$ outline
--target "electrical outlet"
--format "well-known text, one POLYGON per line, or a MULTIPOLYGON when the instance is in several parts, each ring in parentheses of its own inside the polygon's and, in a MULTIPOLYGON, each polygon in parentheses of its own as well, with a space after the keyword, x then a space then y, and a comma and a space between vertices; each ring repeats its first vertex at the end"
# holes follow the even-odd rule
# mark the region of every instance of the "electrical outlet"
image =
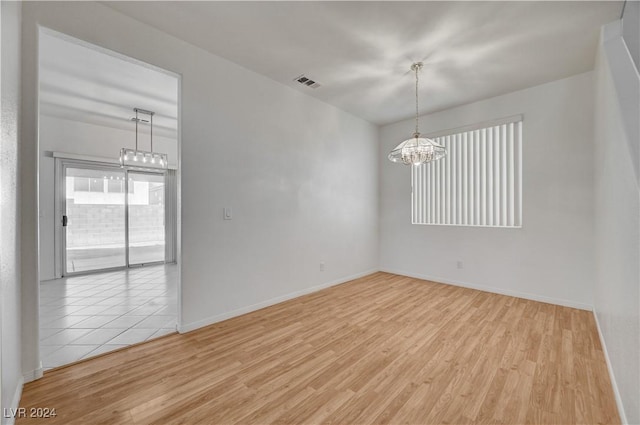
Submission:
POLYGON ((463 269, 464 265, 463 267, 463 262, 461 261, 457 261, 457 269, 463 269))
POLYGON ((325 264, 324 262, 320 262, 320 270, 322 273, 325 269, 325 264))

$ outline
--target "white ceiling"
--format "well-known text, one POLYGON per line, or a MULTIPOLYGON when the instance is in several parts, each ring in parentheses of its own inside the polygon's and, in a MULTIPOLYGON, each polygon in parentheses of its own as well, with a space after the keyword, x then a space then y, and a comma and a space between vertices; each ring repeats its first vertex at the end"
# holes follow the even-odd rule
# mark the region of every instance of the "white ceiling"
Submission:
MULTIPOLYGON (((157 112, 154 116, 154 134, 167 137, 175 138, 177 133, 177 112, 178 78, 141 63, 137 63, 116 56, 111 52, 96 50, 69 38, 51 33, 43 33, 40 40, 40 112, 45 115, 133 131, 136 123, 129 120, 135 115, 133 108, 136 107, 157 112)), ((148 115, 140 115, 140 118, 148 119, 148 115)), ((147 132, 147 126, 140 131, 147 132)))
POLYGON ((425 68, 421 75, 421 114, 436 111, 551 81, 593 69, 600 26, 619 18, 623 2, 487 2, 481 1, 463 2, 107 2, 110 7, 243 66, 377 124, 385 124, 410 117, 413 112, 413 75, 407 71, 411 62, 424 60, 425 68), (317 90, 302 86, 292 80, 302 73, 322 84, 317 90))

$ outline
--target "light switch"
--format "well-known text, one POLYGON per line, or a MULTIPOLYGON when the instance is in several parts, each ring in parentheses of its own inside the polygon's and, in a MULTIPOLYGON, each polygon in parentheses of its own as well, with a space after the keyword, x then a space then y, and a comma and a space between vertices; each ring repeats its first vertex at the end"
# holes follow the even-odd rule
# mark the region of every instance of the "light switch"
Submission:
POLYGON ((232 218, 232 208, 230 207, 225 207, 224 209, 223 216, 224 220, 231 220, 232 218))

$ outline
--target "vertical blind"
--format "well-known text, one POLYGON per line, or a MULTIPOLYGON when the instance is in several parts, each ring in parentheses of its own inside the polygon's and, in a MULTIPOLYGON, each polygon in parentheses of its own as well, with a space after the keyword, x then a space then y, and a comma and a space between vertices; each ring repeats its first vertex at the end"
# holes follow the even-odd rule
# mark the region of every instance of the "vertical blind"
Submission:
POLYGON ((522 227, 522 116, 516 116, 486 124, 445 132, 430 137, 446 148, 447 154, 443 159, 412 168, 412 223, 417 224, 506 227, 522 227))

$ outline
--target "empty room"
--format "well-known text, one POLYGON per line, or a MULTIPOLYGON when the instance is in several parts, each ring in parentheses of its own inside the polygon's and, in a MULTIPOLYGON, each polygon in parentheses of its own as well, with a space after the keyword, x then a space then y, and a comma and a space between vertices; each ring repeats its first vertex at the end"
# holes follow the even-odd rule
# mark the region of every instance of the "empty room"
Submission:
POLYGON ((640 424, 640 1, 247 1, 0 2, 1 33, 0 258, 0 396, 3 425, 20 424, 640 424))

